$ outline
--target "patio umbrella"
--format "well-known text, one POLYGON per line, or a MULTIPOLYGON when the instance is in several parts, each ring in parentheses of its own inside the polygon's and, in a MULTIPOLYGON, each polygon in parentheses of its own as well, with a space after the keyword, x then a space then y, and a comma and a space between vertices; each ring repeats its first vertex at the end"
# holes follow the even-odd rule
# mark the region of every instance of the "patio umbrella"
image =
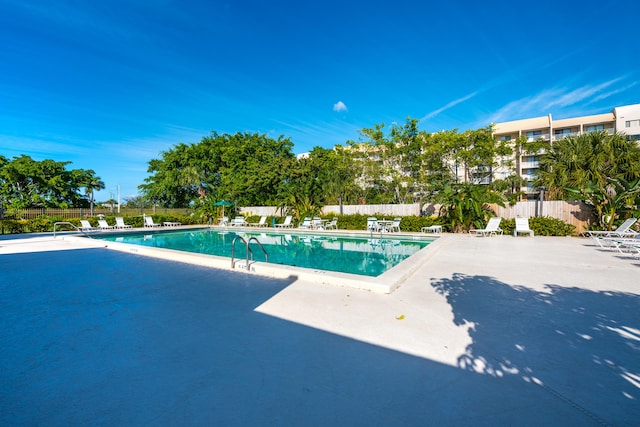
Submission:
POLYGON ((215 206, 222 206, 223 210, 223 212, 222 216, 224 217, 224 212, 225 206, 231 206, 234 204, 225 200, 221 200, 213 204, 215 206))

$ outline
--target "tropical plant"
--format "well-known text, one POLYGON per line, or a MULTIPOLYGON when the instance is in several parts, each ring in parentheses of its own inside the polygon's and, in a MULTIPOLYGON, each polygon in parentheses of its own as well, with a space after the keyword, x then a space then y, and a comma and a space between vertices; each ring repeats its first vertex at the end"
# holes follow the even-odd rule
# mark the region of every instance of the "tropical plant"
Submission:
POLYGON ((94 196, 95 191, 105 189, 105 184, 100 177, 96 176, 93 170, 89 169, 80 173, 79 181, 81 186, 85 188, 85 194, 88 196, 90 205, 90 213, 92 217, 94 213, 94 206, 95 200, 94 196))
POLYGON ((479 229, 484 227, 488 218, 495 215, 488 204, 496 204, 500 206, 504 206, 505 199, 503 195, 490 189, 488 186, 464 183, 458 184, 448 184, 433 197, 433 202, 441 204, 440 215, 443 224, 452 232, 459 232, 466 231, 472 228, 479 229))
POLYGON ((634 189, 640 176, 640 149, 637 142, 622 134, 609 134, 603 130, 566 138, 553 144, 540 160, 540 170, 534 185, 546 187, 552 198, 566 198, 584 201, 594 207, 595 219, 601 226, 605 226, 603 216, 609 217, 609 227, 620 213, 619 211, 627 205, 632 206, 637 205, 637 193, 634 189))
POLYGON ((571 193, 577 194, 580 198, 593 207, 597 218, 602 226, 609 230, 614 229, 614 221, 618 215, 627 213, 631 216, 635 215, 638 210, 640 190, 640 177, 632 181, 628 181, 623 178, 607 178, 608 183, 603 189, 594 181, 587 182, 582 188, 567 188, 566 190, 571 193))

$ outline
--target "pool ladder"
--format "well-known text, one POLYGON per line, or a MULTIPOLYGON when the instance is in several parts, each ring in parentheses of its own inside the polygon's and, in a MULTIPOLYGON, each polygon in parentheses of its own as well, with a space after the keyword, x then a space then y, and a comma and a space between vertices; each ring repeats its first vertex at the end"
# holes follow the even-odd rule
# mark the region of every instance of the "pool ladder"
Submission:
POLYGON ((255 241, 262 250, 265 255, 265 262, 268 262, 268 254, 263 246, 256 237, 250 237, 247 241, 243 237, 239 235, 234 238, 232 242, 231 261, 231 269, 235 268, 235 244, 237 240, 241 240, 245 244, 246 252, 246 267, 249 272, 249 255, 250 253, 252 262, 254 258, 253 252, 249 245, 251 241, 255 241))
POLYGON ((63 222, 59 221, 54 223, 53 232, 53 236, 54 240, 56 237, 57 227, 60 225, 69 225, 76 229, 76 231, 83 233, 85 236, 91 238, 91 237, 87 232, 86 230, 81 229, 74 224, 70 222, 63 222))

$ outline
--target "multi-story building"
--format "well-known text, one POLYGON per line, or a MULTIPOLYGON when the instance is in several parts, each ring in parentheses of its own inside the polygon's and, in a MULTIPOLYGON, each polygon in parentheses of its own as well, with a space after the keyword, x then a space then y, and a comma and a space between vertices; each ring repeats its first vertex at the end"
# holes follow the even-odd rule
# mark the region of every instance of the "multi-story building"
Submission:
MULTIPOLYGON (((609 113, 571 118, 553 120, 551 115, 540 117, 494 124, 494 137, 499 140, 506 141, 514 140, 520 137, 525 137, 528 142, 539 140, 545 143, 553 144, 553 142, 569 136, 582 134, 594 131, 605 131, 610 133, 619 132, 630 136, 635 139, 640 139, 640 104, 616 107, 609 113)), ((545 151, 542 149, 535 153, 521 153, 516 156, 513 169, 504 167, 494 170, 494 178, 502 178, 514 172, 524 178, 528 182, 527 193, 535 192, 531 185, 537 173, 539 164, 539 156, 545 151)))

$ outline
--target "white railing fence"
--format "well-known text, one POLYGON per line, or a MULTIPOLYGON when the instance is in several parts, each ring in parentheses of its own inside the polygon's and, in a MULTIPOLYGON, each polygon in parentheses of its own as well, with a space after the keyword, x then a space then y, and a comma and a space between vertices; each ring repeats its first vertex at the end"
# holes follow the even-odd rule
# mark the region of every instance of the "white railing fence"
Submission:
MULTIPOLYGON (((582 202, 566 201, 541 201, 535 200, 519 202, 512 206, 501 207, 497 205, 490 205, 496 215, 505 218, 546 216, 559 219, 576 227, 576 232, 580 233, 587 228, 592 218, 592 212, 590 207, 582 202)), ((427 204, 422 206, 422 211, 419 203, 413 204, 387 204, 365 205, 342 205, 342 214, 347 215, 359 214, 366 215, 407 216, 438 215, 440 205, 427 204)), ((280 210, 274 207, 253 206, 240 208, 241 213, 247 215, 266 216, 282 216, 280 210)), ((327 205, 322 208, 322 215, 340 214, 340 205, 327 205)))

